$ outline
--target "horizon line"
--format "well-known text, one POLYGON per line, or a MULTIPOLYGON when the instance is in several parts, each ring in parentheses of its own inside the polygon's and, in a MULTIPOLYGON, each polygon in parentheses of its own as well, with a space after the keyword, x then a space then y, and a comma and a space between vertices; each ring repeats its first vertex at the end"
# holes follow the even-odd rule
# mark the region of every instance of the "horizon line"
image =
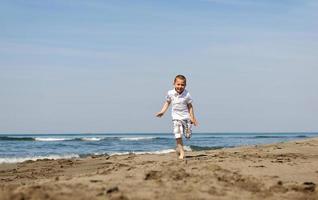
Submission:
MULTIPOLYGON (((86 135, 90 134, 94 135, 115 134, 146 134, 173 134, 170 132, 80 132, 76 133, 74 132, 54 133, 50 132, 52 133, 1 133, 0 131, 0 135, 75 135, 86 134, 86 135)), ((249 131, 243 132, 245 131, 233 132, 217 132, 213 131, 215 132, 194 132, 191 134, 275 134, 294 134, 298 133, 309 134, 318 134, 318 131, 249 131)))

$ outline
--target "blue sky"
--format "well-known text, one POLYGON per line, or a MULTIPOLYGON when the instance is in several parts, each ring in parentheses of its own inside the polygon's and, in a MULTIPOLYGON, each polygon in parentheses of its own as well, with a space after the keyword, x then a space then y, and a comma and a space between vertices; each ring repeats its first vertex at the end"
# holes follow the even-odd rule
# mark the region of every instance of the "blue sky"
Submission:
POLYGON ((318 2, 313 0, 257 0, 199 0, 167 1, 137 0, 133 1, 109 0, 105 1, 63 0, 50 1, 44 0, 1 0, 0 12, 0 133, 65 133, 108 132, 171 132, 170 112, 166 114, 163 119, 158 119, 153 116, 162 106, 166 92, 171 89, 174 76, 182 73, 188 77, 188 89, 193 96, 195 112, 201 125, 194 132, 225 132, 318 131, 317 117, 318 109, 318 81, 316 77, 318 73, 318 2))

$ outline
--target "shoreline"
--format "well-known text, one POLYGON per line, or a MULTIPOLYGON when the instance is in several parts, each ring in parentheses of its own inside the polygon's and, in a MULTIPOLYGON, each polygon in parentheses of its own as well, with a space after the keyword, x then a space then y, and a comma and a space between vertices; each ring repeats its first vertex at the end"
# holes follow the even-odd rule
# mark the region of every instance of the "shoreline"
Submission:
POLYGON ((178 160, 175 153, 159 154, 139 154, 116 155, 109 156, 103 155, 84 158, 62 159, 54 160, 46 159, 9 164, 0 164, 0 200, 19 199, 318 199, 318 137, 271 144, 238 147, 209 150, 186 152, 185 161, 178 160))
MULTIPOLYGON (((172 152, 176 149, 173 148, 174 144, 170 133, 171 138, 163 134, 159 135, 147 134, 137 134, 132 137, 126 134, 122 136, 105 134, 101 135, 73 134, 72 138, 71 136, 62 134, 52 135, 37 135, 33 134, 29 135, 14 135, 0 136, 0 141, 2 145, 0 151, 5 152, 7 151, 5 147, 6 145, 6 141, 10 141, 10 148, 15 149, 15 145, 19 146, 20 142, 23 146, 19 149, 25 149, 27 151, 24 153, 17 151, 15 156, 6 156, 4 152, 4 156, 0 158, 0 164, 7 163, 20 163, 28 160, 47 159, 60 159, 83 158, 93 155, 99 155, 103 154, 114 155, 123 155, 133 153, 138 154, 159 154, 168 152, 172 152), (56 142, 67 145, 64 147, 69 147, 74 143, 78 143, 78 145, 83 145, 83 150, 71 151, 67 151, 68 153, 63 153, 55 148, 51 148, 41 152, 34 152, 34 150, 28 148, 28 142, 36 142, 38 149, 42 145, 44 148, 46 144, 50 146, 56 142), (101 145, 107 145, 113 140, 117 142, 121 142, 123 146, 131 145, 130 142, 136 141, 136 151, 132 152, 130 147, 124 151, 112 151, 111 148, 107 148, 102 151, 95 150, 101 145), (164 139, 170 144, 160 148, 152 148, 147 141, 161 140, 164 139), (142 145, 148 145, 145 149, 142 145), (46 155, 46 151, 51 153, 46 155), (94 144, 97 146, 90 145, 90 143, 94 144), (143 150, 148 148, 148 151, 143 150)), ((218 134, 201 134, 195 133, 197 137, 193 138, 193 144, 185 144, 186 151, 216 150, 214 149, 227 148, 261 144, 269 144, 275 142, 298 140, 301 139, 318 137, 318 133, 311 132, 305 133, 297 132, 291 133, 291 132, 286 135, 275 133, 269 135, 265 135, 261 133, 252 133, 254 134, 245 133, 241 135, 232 134, 232 133, 222 134, 222 137, 218 137, 218 134), (196 147, 195 143, 200 142, 201 137, 206 137, 210 139, 213 138, 212 144, 207 142, 196 147), (220 140, 223 136, 225 140, 222 146, 217 146, 218 142, 213 139, 220 140), (246 138, 249 142, 246 143, 242 142, 236 143, 241 137, 246 138), (267 140, 269 141, 257 142, 263 140, 267 140)))

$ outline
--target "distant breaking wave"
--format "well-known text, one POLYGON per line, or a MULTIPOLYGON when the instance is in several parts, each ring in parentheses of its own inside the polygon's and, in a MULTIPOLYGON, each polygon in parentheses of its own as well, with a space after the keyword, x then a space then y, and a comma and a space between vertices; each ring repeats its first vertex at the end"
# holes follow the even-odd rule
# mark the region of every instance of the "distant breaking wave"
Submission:
POLYGON ((99 141, 104 139, 106 138, 91 137, 75 138, 45 138, 41 137, 43 138, 34 138, 35 141, 42 141, 49 142, 53 141, 51 142, 58 141, 99 141))
POLYGON ((237 135, 239 136, 231 135, 230 136, 226 135, 223 136, 221 135, 217 136, 209 136, 204 138, 214 139, 213 138, 217 139, 224 138, 241 139, 262 139, 279 138, 306 138, 309 136, 303 135, 264 135, 248 136, 243 136, 237 135))
POLYGON ((308 136, 302 135, 288 136, 273 136, 269 135, 269 136, 262 135, 260 136, 255 136, 252 138, 267 138, 265 139, 272 138, 291 138, 289 137, 296 138, 305 138, 308 136))
POLYGON ((105 138, 91 137, 92 138, 88 137, 83 137, 85 138, 80 138, 80 140, 85 141, 99 141, 104 139, 105 138))
POLYGON ((125 138, 120 138, 120 140, 133 141, 146 140, 159 139, 156 137, 123 137, 125 138))
POLYGON ((139 141, 146 140, 165 139, 170 139, 172 138, 153 137, 82 137, 70 138, 62 137, 64 138, 54 137, 27 137, 9 136, 0 136, 0 141, 30 141, 49 142, 68 141, 78 141, 95 142, 105 140, 112 140, 131 141, 139 141))
POLYGON ((117 152, 109 153, 110 156, 117 155, 123 155, 134 154, 138 155, 149 154, 165 154, 173 152, 175 152, 175 149, 165 149, 163 150, 156 151, 142 152, 117 152))
POLYGON ((46 142, 55 141, 61 141, 72 140, 72 138, 41 138, 35 137, 37 138, 31 138, 34 139, 36 141, 42 141, 46 142))
POLYGON ((0 136, 0 141, 34 141, 35 139, 36 138, 28 137, 16 137, 4 136, 0 136))

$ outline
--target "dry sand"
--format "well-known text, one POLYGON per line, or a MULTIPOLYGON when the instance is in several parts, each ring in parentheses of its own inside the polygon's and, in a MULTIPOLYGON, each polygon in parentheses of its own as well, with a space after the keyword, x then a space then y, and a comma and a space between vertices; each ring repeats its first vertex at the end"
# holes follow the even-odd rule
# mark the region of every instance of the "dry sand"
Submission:
POLYGON ((140 155, 100 156, 78 159, 46 160, 31 161, 15 164, 0 164, 0 200, 17 199, 21 200, 34 199, 74 199, 78 200, 85 199, 204 199, 309 199, 318 199, 318 190, 316 186, 318 182, 318 138, 267 145, 222 149, 210 151, 187 152, 185 161, 177 160, 175 153, 156 155, 140 155))

